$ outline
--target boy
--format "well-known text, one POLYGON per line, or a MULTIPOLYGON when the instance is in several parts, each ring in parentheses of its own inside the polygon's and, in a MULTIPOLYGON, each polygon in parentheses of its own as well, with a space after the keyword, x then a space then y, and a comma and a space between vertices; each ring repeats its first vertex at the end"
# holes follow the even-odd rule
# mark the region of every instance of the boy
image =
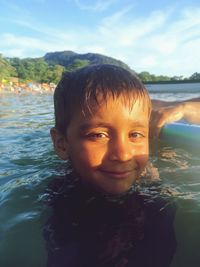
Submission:
POLYGON ((65 177, 55 179, 50 186, 50 190, 52 197, 53 214, 45 227, 45 237, 47 241, 48 257, 48 266, 105 267, 135 266, 140 267, 148 266, 161 267, 169 266, 175 251, 176 243, 173 228, 174 207, 166 201, 155 195, 137 192, 135 185, 137 180, 142 176, 148 161, 149 148, 148 144, 149 124, 151 109, 151 103, 148 93, 143 85, 134 74, 119 67, 108 65, 96 65, 87 67, 65 75, 56 88, 54 96, 55 114, 55 126, 51 131, 54 148, 59 157, 64 160, 69 160, 72 171, 65 177))

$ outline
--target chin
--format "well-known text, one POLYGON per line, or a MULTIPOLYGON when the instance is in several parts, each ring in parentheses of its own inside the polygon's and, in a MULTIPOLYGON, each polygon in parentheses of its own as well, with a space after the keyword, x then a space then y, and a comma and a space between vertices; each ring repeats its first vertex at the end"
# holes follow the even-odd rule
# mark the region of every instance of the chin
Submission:
POLYGON ((119 195, 119 196, 127 193, 132 185, 132 183, 130 186, 120 187, 104 188, 102 188, 100 189, 102 193, 109 194, 107 195, 115 196, 119 195))

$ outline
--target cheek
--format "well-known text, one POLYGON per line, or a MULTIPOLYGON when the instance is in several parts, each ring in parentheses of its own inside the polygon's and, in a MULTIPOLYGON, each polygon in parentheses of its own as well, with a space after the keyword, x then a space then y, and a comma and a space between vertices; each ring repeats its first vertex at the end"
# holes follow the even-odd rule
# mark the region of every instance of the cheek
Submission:
POLYGON ((147 144, 146 146, 144 146, 139 149, 138 148, 137 155, 135 155, 135 159, 138 163, 140 167, 141 168, 145 167, 149 159, 149 148, 147 144))
POLYGON ((149 159, 149 157, 146 153, 146 155, 141 155, 140 159, 139 160, 141 165, 144 166, 146 165, 149 159))
POLYGON ((140 171, 140 172, 144 170, 147 164, 149 159, 148 155, 139 155, 135 157, 136 164, 137 162, 138 171, 140 171))
POLYGON ((104 149, 94 146, 91 142, 91 144, 76 144, 76 145, 71 147, 70 152, 70 158, 73 164, 85 167, 94 167, 99 166, 102 162, 105 155, 105 153, 104 149))

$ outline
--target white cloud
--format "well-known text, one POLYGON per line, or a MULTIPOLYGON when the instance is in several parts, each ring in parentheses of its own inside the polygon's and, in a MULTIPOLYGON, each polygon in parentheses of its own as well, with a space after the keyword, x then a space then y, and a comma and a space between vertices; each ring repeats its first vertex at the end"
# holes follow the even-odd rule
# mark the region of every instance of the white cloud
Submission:
MULTIPOLYGON (((39 38, 35 38, 23 36, 20 36, 8 33, 1 36, 1 51, 2 51, 4 55, 12 57, 30 57, 42 56, 47 52, 66 50, 66 43, 63 38, 63 40, 43 40, 39 38)), ((70 43, 67 47, 68 50, 73 50, 75 51, 79 48, 75 46, 77 45, 70 45, 70 43)))
POLYGON ((91 0, 87 0, 89 1, 83 0, 74 0, 76 4, 78 7, 79 8, 83 10, 94 11, 102 11, 106 9, 111 6, 111 5, 117 1, 118 0, 95 0, 97 1, 91 0))
POLYGON ((141 58, 141 65, 146 66, 148 68, 156 65, 157 60, 155 55, 152 55, 150 54, 146 56, 141 58))
POLYGON ((109 23, 105 23, 105 18, 102 24, 100 31, 103 37, 104 41, 106 40, 108 44, 106 50, 107 54, 113 56, 121 54, 120 60, 122 59, 137 71, 147 70, 153 73, 174 75, 179 74, 188 75, 191 73, 200 69, 199 39, 200 37, 200 9, 185 9, 181 12, 170 10, 166 10, 162 12, 154 12, 145 18, 134 18, 134 13, 128 24, 126 17, 123 21, 123 16, 114 16, 110 18, 108 18, 109 23), (108 26, 113 17, 114 22, 110 30, 108 26), (117 17, 120 20, 116 20, 117 17), (109 42, 109 37, 111 41, 109 42))
MULTIPOLYGON (((142 17, 135 14, 135 5, 130 5, 125 8, 106 17, 101 20, 96 28, 83 25, 83 26, 74 25, 73 29, 64 25, 58 29, 50 26, 42 25, 21 19, 16 22, 36 34, 36 38, 9 33, 4 34, 0 36, 1 40, 0 47, 1 52, 7 56, 17 56, 21 57, 32 56, 43 56, 46 52, 53 51, 72 50, 79 53, 86 53, 91 52, 100 53, 122 60, 138 72, 146 70, 152 73, 158 74, 175 75, 182 75, 189 76, 194 72, 200 70, 200 55, 199 51, 200 43, 200 8, 177 10, 170 9, 168 10, 151 12, 148 16, 142 17)), ((94 2, 93 8, 97 3, 101 3, 103 8, 103 1, 94 2)))
POLYGON ((168 17, 168 12, 163 13, 161 12, 153 12, 149 17, 141 18, 134 18, 134 11, 132 6, 131 6, 107 18, 105 18, 99 28, 99 29, 103 36, 108 38, 108 40, 113 40, 118 46, 123 48, 130 47, 135 47, 142 38, 145 38, 151 34, 156 34, 153 32, 160 30, 165 23, 168 17), (133 15, 130 20, 130 14, 127 16, 131 11, 133 15))
POLYGON ((114 13, 109 16, 103 18, 101 24, 105 27, 109 27, 116 26, 116 23, 118 23, 122 20, 124 20, 127 15, 132 11, 133 11, 134 5, 132 4, 130 5, 129 5, 122 9, 114 13))

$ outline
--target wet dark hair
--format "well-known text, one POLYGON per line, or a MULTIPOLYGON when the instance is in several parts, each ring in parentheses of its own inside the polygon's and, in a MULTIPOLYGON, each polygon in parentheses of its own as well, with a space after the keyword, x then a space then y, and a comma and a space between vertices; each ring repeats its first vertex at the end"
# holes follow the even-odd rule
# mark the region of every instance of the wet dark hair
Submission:
POLYGON ((99 97, 101 94, 101 100, 107 101, 108 96, 112 96, 114 99, 121 95, 131 104, 130 101, 140 99, 143 101, 142 105, 147 105, 150 116, 151 105, 151 101, 147 90, 137 76, 132 72, 117 66, 106 64, 100 65, 91 65, 69 73, 65 73, 55 89, 54 96, 55 120, 55 126, 61 133, 65 134, 73 114, 79 107, 83 112, 91 109, 91 103, 99 105, 99 97))

